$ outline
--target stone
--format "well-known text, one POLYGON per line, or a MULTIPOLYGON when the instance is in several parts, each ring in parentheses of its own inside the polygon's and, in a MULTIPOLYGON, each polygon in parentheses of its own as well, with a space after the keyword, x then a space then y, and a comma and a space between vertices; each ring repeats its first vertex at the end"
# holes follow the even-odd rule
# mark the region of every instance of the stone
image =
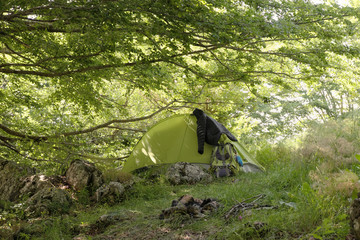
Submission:
POLYGON ((359 198, 354 199, 352 203, 351 204, 349 211, 350 219, 350 230, 351 234, 356 238, 354 239, 360 239, 360 196, 357 197, 359 198))
POLYGON ((210 202, 209 202, 205 204, 202 206, 200 207, 202 207, 202 211, 204 212, 206 211, 211 212, 215 211, 222 206, 221 205, 221 204, 216 201, 212 201, 210 202))
POLYGON ((97 220, 94 225, 98 228, 102 228, 103 229, 111 225, 118 224, 116 223, 122 222, 125 220, 126 220, 130 219, 123 214, 115 212, 111 212, 113 213, 108 213, 100 216, 97 220))
POLYGON ((96 190, 95 195, 94 194, 96 202, 100 202, 104 203, 105 202, 111 204, 113 204, 121 200, 125 191, 125 187, 121 183, 117 182, 110 182, 109 184, 105 184, 96 190))
POLYGON ((23 187, 19 190, 22 196, 28 196, 28 199, 24 203, 25 209, 25 213, 29 216, 33 217, 40 216, 46 214, 63 213, 68 212, 70 206, 72 202, 70 197, 68 193, 61 189, 55 187, 50 180, 50 178, 43 175, 33 175, 35 176, 30 176, 25 179, 23 187))
POLYGON ((184 204, 180 203, 178 203, 178 205, 162 210, 162 212, 159 217, 161 219, 172 219, 180 215, 187 215, 187 208, 184 204))
POLYGON ((202 182, 207 183, 212 181, 213 179, 211 175, 203 170, 202 168, 196 165, 184 162, 179 162, 169 167, 166 173, 166 178, 170 183, 174 185, 185 184, 194 184, 200 182, 202 182))
POLYGON ((55 214, 67 213, 71 204, 71 199, 65 191, 52 187, 42 189, 37 192, 24 203, 26 207, 25 211, 28 216, 35 217, 44 215, 55 214))
POLYGON ((0 239, 5 240, 13 240, 14 238, 14 234, 11 228, 7 226, 0 226, 0 239))
POLYGON ((98 170, 93 163, 86 161, 78 159, 72 162, 69 168, 66 172, 66 176, 67 182, 71 185, 74 190, 79 191, 86 189, 90 191, 94 190, 100 187, 103 183, 103 177, 101 171, 98 170))
POLYGON ((194 201, 194 199, 192 195, 189 195, 187 194, 183 196, 179 199, 179 202, 185 205, 192 204, 194 201))
POLYGON ((200 218, 204 216, 206 216, 200 212, 202 212, 202 210, 200 206, 196 204, 192 204, 187 207, 187 213, 191 216, 196 218, 200 218))
POLYGON ((25 214, 30 217, 34 217, 41 216, 45 214, 60 213, 66 212, 71 204, 71 199, 69 195, 66 191, 59 188, 54 185, 53 182, 60 182, 62 177, 48 177, 44 175, 35 175, 36 171, 35 169, 24 166, 11 161, 0 159, 0 200, 19 204, 14 205, 24 210, 25 214))
POLYGON ((193 219, 199 218, 203 218, 208 214, 217 210, 222 206, 217 200, 209 198, 203 200, 195 198, 190 195, 185 195, 176 200, 173 200, 170 208, 163 209, 159 217, 161 219, 173 221, 171 220, 184 220, 183 216, 189 217, 186 219, 195 218, 193 219))
POLYGON ((33 175, 25 177, 22 182, 23 183, 21 188, 19 191, 20 195, 24 197, 28 196, 29 197, 33 195, 41 189, 49 187, 52 187, 48 179, 45 175, 33 175))
POLYGON ((24 166, 11 161, 6 160, 0 158, 0 200, 13 202, 17 200, 20 196, 20 190, 23 184, 22 179, 29 175, 35 174, 35 169, 24 166))
POLYGON ((136 176, 132 175, 131 178, 130 178, 126 181, 116 181, 119 182, 126 188, 124 189, 131 189, 135 184, 140 183, 144 180, 136 176))

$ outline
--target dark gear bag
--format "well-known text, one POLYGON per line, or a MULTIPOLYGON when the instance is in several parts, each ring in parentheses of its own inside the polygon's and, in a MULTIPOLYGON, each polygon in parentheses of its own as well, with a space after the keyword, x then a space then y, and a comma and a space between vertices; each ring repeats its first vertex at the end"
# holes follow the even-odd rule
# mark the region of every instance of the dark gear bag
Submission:
POLYGON ((236 157, 237 157, 236 152, 232 144, 230 143, 220 143, 220 145, 215 147, 212 153, 211 160, 211 166, 210 168, 213 173, 215 173, 216 177, 223 177, 233 175, 236 167, 237 166, 236 157))

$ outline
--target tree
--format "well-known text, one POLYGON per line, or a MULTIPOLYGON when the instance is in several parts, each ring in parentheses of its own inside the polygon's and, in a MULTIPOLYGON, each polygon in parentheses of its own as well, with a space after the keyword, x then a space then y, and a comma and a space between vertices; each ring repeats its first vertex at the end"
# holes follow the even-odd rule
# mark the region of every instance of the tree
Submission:
POLYGON ((255 96, 262 98, 257 86, 269 83, 291 88, 301 81, 316 81, 331 64, 327 58, 330 54, 343 55, 351 58, 359 56, 358 46, 347 41, 357 32, 358 9, 324 4, 315 5, 308 1, 253 1, 181 0, 177 1, 159 0, 126 1, 122 0, 98 1, 91 0, 87 1, 40 0, 30 1, 11 0, 0 4, 1 15, 0 50, 2 55, 0 59, 1 89, 0 143, 4 150, 2 155, 7 157, 14 153, 20 156, 38 160, 44 149, 52 148, 63 153, 58 156, 49 153, 50 159, 67 160, 72 152, 81 152, 81 148, 75 146, 79 140, 93 146, 97 144, 106 146, 114 127, 129 129, 133 127, 116 125, 150 118, 166 109, 177 110, 184 107, 208 104, 220 97, 211 95, 220 87, 224 92, 231 88, 245 89, 249 97, 244 97, 241 104, 245 104, 255 96), (108 136, 100 143, 90 144, 93 138, 101 140, 101 136, 108 136), (39 146, 39 151, 34 151, 34 146, 39 146), (61 145, 56 139, 62 139, 61 145))

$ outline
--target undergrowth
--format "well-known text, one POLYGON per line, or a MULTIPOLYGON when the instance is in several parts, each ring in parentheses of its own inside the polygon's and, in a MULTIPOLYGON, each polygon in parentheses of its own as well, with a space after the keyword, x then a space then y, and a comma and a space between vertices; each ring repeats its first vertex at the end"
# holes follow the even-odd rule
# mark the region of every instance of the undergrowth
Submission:
POLYGON ((122 203, 111 207, 104 205, 100 208, 94 208, 84 212, 77 212, 76 216, 65 219, 57 219, 52 226, 45 231, 44 237, 53 234, 64 237, 71 237, 82 232, 86 235, 86 227, 94 224, 101 215, 111 212, 124 213, 127 219, 109 228, 99 236, 91 236, 91 239, 101 239, 107 236, 117 236, 121 239, 307 239, 311 236, 321 239, 344 239, 349 232, 347 215, 346 214, 348 203, 346 199, 337 195, 328 196, 320 194, 311 187, 312 182, 309 174, 311 167, 301 162, 292 162, 274 161, 265 173, 243 174, 230 178, 218 179, 210 184, 172 186, 166 183, 140 184, 135 185, 122 203), (159 219, 161 210, 170 207, 172 200, 177 199, 184 194, 190 194, 199 199, 212 198, 218 199, 223 206, 220 210, 201 219, 182 218, 169 222, 159 219), (258 203, 276 207, 272 209, 252 209, 239 213, 227 220, 223 217, 231 207, 239 202, 259 194, 265 194, 265 197, 258 203), (62 227, 62 223, 64 223, 67 228, 62 227), (262 227, 257 227, 258 223, 262 227))
MULTIPOLYGON (((256 158, 267 170, 263 173, 241 173, 233 177, 217 179, 213 183, 205 184, 172 186, 165 181, 143 181, 134 185, 122 202, 114 206, 101 205, 79 210, 74 209, 71 215, 53 218, 47 225, 41 225, 42 230, 35 234, 23 232, 19 239, 48 239, 71 239, 75 236, 82 236, 86 239, 308 239, 312 237, 316 239, 345 239, 350 232, 349 227, 348 210, 352 197, 358 190, 359 164, 352 158, 357 151, 357 135, 343 123, 330 122, 328 127, 316 127, 305 136, 297 147, 293 144, 263 145, 256 153, 256 158), (171 206, 171 201, 189 193, 199 199, 212 198, 216 199, 223 205, 218 211, 199 219, 193 219, 185 216, 172 221, 160 220, 159 216, 162 210, 171 206), (270 206, 269 208, 251 209, 240 212, 229 219, 223 218, 232 206, 246 199, 259 195, 264 193, 265 197, 259 200, 258 204, 270 206), (90 232, 99 217, 108 213, 122 213, 123 219, 116 224, 107 227, 101 232, 90 232)), ((110 173, 109 178, 127 178, 129 177, 110 173)))

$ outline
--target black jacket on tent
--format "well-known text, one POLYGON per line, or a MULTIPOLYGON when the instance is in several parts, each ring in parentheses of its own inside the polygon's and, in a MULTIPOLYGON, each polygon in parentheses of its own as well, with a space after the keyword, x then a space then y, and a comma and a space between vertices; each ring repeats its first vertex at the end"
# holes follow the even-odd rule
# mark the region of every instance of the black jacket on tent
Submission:
POLYGON ((193 112, 197 119, 197 128, 198 148, 198 152, 203 155, 204 149, 204 142, 214 146, 219 145, 218 142, 222 134, 225 134, 229 139, 233 141, 237 141, 236 137, 231 134, 229 130, 225 128, 222 124, 218 122, 214 119, 208 116, 201 110, 196 108, 193 112))

